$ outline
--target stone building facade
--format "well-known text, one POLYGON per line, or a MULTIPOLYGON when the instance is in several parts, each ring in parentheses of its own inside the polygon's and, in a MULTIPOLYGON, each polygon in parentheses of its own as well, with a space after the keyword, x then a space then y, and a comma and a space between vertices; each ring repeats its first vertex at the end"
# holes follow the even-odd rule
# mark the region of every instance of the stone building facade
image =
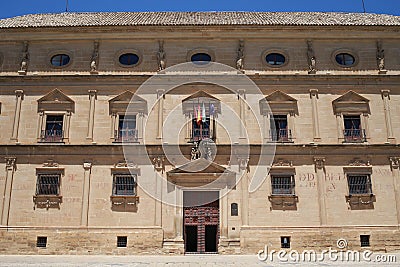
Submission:
POLYGON ((400 174, 399 170, 400 110, 400 17, 386 15, 330 13, 262 13, 238 12, 181 13, 156 12, 152 13, 83 13, 37 14, 0 20, 0 241, 0 254, 101 254, 220 253, 235 254, 256 253, 266 245, 273 249, 314 249, 318 251, 337 246, 337 239, 347 244, 343 249, 386 251, 400 251, 400 174))

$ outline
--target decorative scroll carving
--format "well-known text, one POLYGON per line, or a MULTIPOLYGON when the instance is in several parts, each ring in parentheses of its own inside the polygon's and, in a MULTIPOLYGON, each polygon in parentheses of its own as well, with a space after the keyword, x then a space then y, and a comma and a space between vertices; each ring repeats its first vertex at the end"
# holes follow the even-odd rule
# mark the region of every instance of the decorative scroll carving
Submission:
POLYGON ((323 169, 325 166, 325 157, 314 157, 314 163, 316 168, 319 169, 323 169))
POLYGON ((166 62, 165 60, 166 54, 164 50, 164 41, 160 40, 159 43, 159 51, 157 53, 158 67, 158 71, 164 70, 166 67, 166 62))
POLYGON ((293 167, 293 165, 292 161, 290 161, 282 159, 276 159, 278 160, 274 162, 272 166, 275 167, 293 167))
POLYGON ((83 165, 84 170, 86 171, 91 170, 92 166, 92 163, 90 162, 84 162, 83 165))
POLYGON ((29 58, 29 54, 28 50, 29 48, 29 44, 26 40, 23 45, 22 57, 20 65, 20 70, 17 72, 21 74, 25 74, 28 68, 29 58))
POLYGON ((270 209, 273 210, 297 210, 297 208, 298 196, 292 195, 270 195, 269 197, 268 195, 268 199, 271 203, 271 205, 270 209))
POLYGON ((364 195, 353 195, 345 196, 346 200, 349 206, 347 207, 352 210, 357 210, 374 209, 374 202, 376 202, 376 196, 372 194, 366 194, 364 195))
POLYGON ((315 74, 316 72, 316 59, 313 47, 313 44, 311 40, 308 40, 307 43, 307 54, 309 69, 308 73, 311 74, 315 74))
POLYGON ((250 172, 249 162, 249 158, 238 158, 238 162, 239 168, 240 171, 245 170, 248 172, 250 172))
POLYGON ((154 169, 157 171, 161 171, 163 174, 165 170, 165 163, 164 165, 165 158, 161 156, 157 156, 159 157, 154 157, 152 161, 153 161, 154 169))
POLYGON ((114 165, 114 168, 137 168, 137 164, 131 163, 133 162, 128 162, 125 160, 120 162, 119 162, 114 165))
POLYGON ((35 195, 34 197, 33 195, 34 208, 33 206, 34 211, 36 208, 46 208, 47 211, 50 208, 55 208, 60 209, 60 206, 62 202, 62 196, 50 195, 35 195))
POLYGON ((243 40, 239 40, 239 45, 237 53, 236 68, 241 71, 243 70, 244 66, 244 42, 243 40))
POLYGON ((92 73, 97 73, 98 64, 99 56, 99 43, 98 41, 94 41, 94 48, 91 60, 90 67, 91 70, 89 71, 92 73))
POLYGON ((389 157, 390 163, 391 168, 394 169, 399 169, 400 161, 400 157, 389 157))
POLYGON ((16 170, 16 157, 5 157, 6 166, 6 170, 9 171, 16 170))
POLYGON ((111 203, 112 205, 111 209, 114 211, 121 212, 137 212, 137 205, 139 202, 139 197, 137 196, 110 196, 111 203))
POLYGON ((59 164, 58 163, 53 161, 54 160, 48 160, 47 162, 43 163, 44 164, 41 166, 46 167, 58 168, 59 166, 59 164))
POLYGON ((348 166, 370 166, 370 162, 368 161, 364 161, 358 158, 355 158, 349 162, 348 166))

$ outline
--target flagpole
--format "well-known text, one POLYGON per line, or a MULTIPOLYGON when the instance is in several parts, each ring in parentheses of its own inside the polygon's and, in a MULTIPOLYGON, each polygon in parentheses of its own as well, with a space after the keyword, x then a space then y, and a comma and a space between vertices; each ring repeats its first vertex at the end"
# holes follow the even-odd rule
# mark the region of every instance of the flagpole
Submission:
POLYGON ((366 13, 365 5, 364 0, 362 0, 363 8, 363 12, 366 13))
POLYGON ((66 8, 65 12, 68 12, 68 0, 66 0, 66 8))

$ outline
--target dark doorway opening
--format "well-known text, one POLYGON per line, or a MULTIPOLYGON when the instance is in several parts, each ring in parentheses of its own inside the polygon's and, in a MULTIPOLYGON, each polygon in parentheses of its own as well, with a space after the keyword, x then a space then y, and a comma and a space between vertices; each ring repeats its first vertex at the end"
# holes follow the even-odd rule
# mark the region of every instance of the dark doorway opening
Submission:
POLYGON ((217 252, 217 232, 218 230, 217 225, 206 225, 205 228, 205 252, 217 252))
POLYGON ((197 226, 192 226, 186 225, 185 228, 185 248, 186 252, 197 252, 197 226))

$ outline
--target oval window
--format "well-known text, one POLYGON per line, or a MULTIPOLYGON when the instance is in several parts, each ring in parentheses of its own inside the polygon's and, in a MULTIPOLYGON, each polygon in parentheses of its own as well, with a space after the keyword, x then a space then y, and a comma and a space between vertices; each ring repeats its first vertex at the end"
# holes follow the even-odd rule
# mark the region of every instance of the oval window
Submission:
POLYGON ((51 64, 54 66, 60 67, 69 64, 70 60, 70 56, 65 54, 57 54, 51 58, 51 64))
POLYGON ((125 53, 127 54, 122 54, 119 58, 119 63, 126 66, 132 66, 138 64, 139 60, 139 56, 137 54, 131 53, 125 53))
POLYGON ((191 61, 196 64, 205 64, 211 61, 211 56, 209 54, 205 53, 196 53, 191 56, 191 61))
POLYGON ((284 64, 286 60, 284 55, 277 53, 271 53, 267 55, 266 56, 266 60, 267 64, 275 66, 279 66, 284 64))
POLYGON ((350 66, 354 64, 355 62, 355 57, 350 54, 346 53, 340 53, 335 56, 335 58, 336 62, 341 65, 344 66, 350 66))

